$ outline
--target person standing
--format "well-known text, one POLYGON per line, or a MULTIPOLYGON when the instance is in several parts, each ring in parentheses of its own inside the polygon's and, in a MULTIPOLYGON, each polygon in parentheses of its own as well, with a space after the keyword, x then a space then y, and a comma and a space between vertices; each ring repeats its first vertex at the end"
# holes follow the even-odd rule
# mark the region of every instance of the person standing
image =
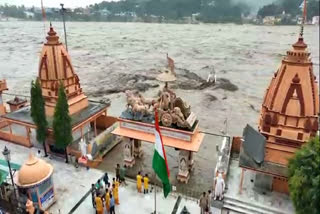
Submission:
POLYGON ((109 183, 109 179, 107 171, 104 175, 103 180, 105 184, 106 188, 108 183, 109 183))
POLYGON ((92 184, 91 189, 92 200, 92 204, 93 208, 96 208, 95 200, 96 194, 96 189, 94 184, 92 184))
POLYGON ((110 211, 110 193, 108 189, 106 189, 105 202, 107 213, 111 212, 110 211))
POLYGON ((120 179, 120 164, 117 164, 116 169, 115 167, 116 173, 116 180, 119 181, 120 179))
POLYGON ((203 192, 203 193, 199 200, 199 204, 201 212, 199 213, 204 214, 206 208, 208 203, 207 204, 207 199, 206 192, 203 192))
POLYGON ((207 199, 207 201, 208 205, 207 203, 208 213, 212 212, 211 211, 211 207, 212 199, 212 196, 213 198, 211 190, 208 190, 207 199))
POLYGON ((148 193, 148 186, 149 180, 148 175, 147 173, 143 179, 144 181, 144 194, 148 193))
POLYGON ((110 214, 115 214, 115 201, 111 193, 110 194, 110 214))
POLYGON ((141 173, 139 170, 137 177, 137 189, 139 193, 143 192, 141 191, 142 185, 142 178, 141 173))
POLYGON ((96 206, 96 210, 97 214, 103 214, 103 205, 102 200, 100 196, 96 196, 95 199, 96 206))
POLYGON ((126 165, 124 165, 124 166, 120 168, 120 182, 124 184, 126 186, 127 185, 125 181, 126 167, 126 165))
POLYGON ((116 178, 113 177, 112 182, 112 187, 116 182, 116 178))
POLYGON ((113 184, 113 194, 116 206, 117 205, 121 204, 119 203, 119 199, 118 188, 116 184, 113 184))

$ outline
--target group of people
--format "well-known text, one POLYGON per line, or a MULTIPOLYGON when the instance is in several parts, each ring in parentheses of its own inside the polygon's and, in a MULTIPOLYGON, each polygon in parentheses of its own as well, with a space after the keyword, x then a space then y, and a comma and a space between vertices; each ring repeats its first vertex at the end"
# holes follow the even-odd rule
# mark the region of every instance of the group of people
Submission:
POLYGON ((108 174, 106 172, 103 179, 104 180, 99 179, 96 184, 92 184, 91 192, 92 196, 92 202, 93 206, 96 210, 96 214, 115 214, 115 206, 120 204, 119 201, 119 191, 120 181, 115 178, 112 179, 112 183, 109 182, 108 174))
POLYGON ((92 202, 93 206, 96 210, 96 214, 115 214, 115 206, 120 204, 119 199, 119 188, 120 184, 126 185, 125 179, 126 167, 127 166, 120 167, 120 164, 117 164, 115 169, 116 173, 116 177, 112 179, 112 183, 109 182, 109 178, 108 173, 105 173, 105 174, 102 179, 99 179, 96 184, 92 184, 91 190, 92 198, 92 202))
POLYGON ((144 194, 150 193, 149 192, 149 179, 148 174, 145 174, 145 176, 142 176, 140 171, 139 171, 136 177, 137 179, 137 191, 140 193, 142 193, 142 180, 143 182, 143 188, 144 186, 143 190, 144 194))
POLYGON ((212 190, 208 190, 208 193, 204 192, 203 193, 200 198, 199 203, 200 208, 201 212, 201 214, 211 214, 211 203, 213 195, 211 191, 212 190))

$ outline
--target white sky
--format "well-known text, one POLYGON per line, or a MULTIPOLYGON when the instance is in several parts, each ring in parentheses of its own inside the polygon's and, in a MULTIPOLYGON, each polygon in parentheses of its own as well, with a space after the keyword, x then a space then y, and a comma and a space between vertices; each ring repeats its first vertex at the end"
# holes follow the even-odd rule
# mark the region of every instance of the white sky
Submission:
MULTIPOLYGON (((43 3, 45 7, 56 7, 56 8, 60 7, 60 3, 64 3, 64 7, 67 8, 84 7, 88 5, 102 2, 103 0, 43 0, 43 3)), ((41 0, 0 0, 0 5, 4 4, 15 5, 24 5, 27 7, 35 6, 36 7, 40 7, 41 5, 41 0)), ((106 1, 112 1, 110 0, 104 0, 106 1)), ((112 0, 115 1, 119 1, 117 0, 112 0)))

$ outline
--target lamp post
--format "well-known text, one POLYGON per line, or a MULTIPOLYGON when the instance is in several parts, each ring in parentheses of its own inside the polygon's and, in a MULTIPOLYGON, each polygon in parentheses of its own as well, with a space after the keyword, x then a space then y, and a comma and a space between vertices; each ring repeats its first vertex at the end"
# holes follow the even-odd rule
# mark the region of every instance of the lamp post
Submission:
POLYGON ((9 170, 10 175, 13 187, 14 189, 15 187, 13 179, 11 167, 10 162, 11 158, 10 154, 10 150, 5 146, 5 147, 2 153, 4 156, 8 164, 9 170))
POLYGON ((68 51, 67 36, 66 32, 65 19, 65 15, 64 17, 66 9, 64 8, 64 4, 61 3, 60 6, 61 6, 61 10, 60 11, 62 15, 63 24, 64 28, 65 42, 67 53, 68 51))

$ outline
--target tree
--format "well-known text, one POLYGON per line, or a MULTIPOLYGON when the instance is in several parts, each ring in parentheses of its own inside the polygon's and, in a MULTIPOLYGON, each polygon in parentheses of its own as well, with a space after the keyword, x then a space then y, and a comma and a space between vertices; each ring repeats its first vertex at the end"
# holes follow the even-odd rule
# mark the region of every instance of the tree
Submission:
POLYGON ((36 137, 38 141, 39 142, 43 144, 44 151, 45 153, 45 157, 48 157, 45 143, 47 135, 47 130, 48 124, 46 119, 45 108, 45 103, 44 99, 42 95, 42 91, 40 83, 38 79, 36 81, 32 81, 31 86, 31 116, 37 127, 36 130, 36 137))
POLYGON ((58 100, 55 109, 53 121, 53 130, 55 142, 56 147, 65 150, 66 163, 68 163, 68 157, 66 147, 73 141, 72 132, 71 119, 69 115, 69 112, 67 99, 63 84, 61 81, 59 86, 58 93, 58 100))
POLYGON ((278 15, 282 13, 281 8, 279 5, 273 3, 271 4, 263 6, 261 9, 260 8, 257 15, 263 18, 267 16, 273 16, 278 15))
POLYGON ((289 184, 290 196, 292 200, 296 210, 296 214, 301 214, 305 213, 312 214, 320 214, 320 147, 319 136, 316 137, 309 140, 301 149, 297 151, 295 155, 289 162, 289 184))

